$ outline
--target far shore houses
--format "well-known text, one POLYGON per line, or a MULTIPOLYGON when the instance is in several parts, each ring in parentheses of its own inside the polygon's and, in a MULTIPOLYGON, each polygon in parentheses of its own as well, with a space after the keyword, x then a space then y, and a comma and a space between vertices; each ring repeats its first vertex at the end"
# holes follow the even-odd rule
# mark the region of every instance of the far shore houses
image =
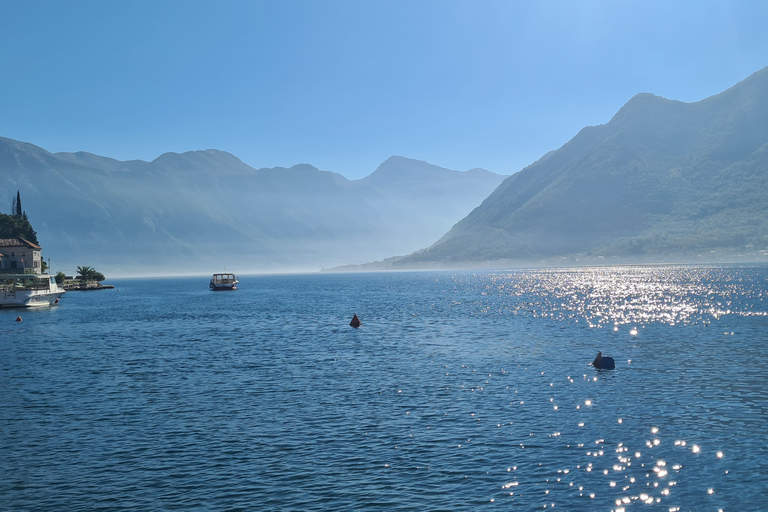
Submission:
POLYGON ((0 273, 24 273, 26 272, 41 273, 41 246, 21 238, 9 238, 7 239, 0 239, 0 273))

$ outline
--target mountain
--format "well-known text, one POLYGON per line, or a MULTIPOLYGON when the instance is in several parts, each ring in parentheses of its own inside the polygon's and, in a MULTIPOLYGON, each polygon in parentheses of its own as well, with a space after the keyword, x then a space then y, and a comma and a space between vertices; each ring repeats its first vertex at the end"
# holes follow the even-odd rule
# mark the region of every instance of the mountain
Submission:
POLYGON ((442 225, 445 229, 434 237, 440 236, 485 199, 505 178, 483 169, 473 169, 462 172, 446 169, 421 161, 394 156, 386 160, 371 174, 365 178, 352 182, 353 187, 376 212, 384 212, 383 218, 387 224, 380 225, 378 235, 388 248, 405 244, 416 248, 424 247, 426 235, 433 231, 433 226, 442 225), (430 207, 424 207, 426 199, 430 207))
POLYGON ((726 91, 693 104, 675 101, 645 93, 636 95, 604 125, 586 127, 562 147, 506 179, 486 200, 430 247, 405 257, 391 259, 380 266, 393 268, 435 266, 550 264, 564 263, 764 260, 768 249, 768 123, 768 68, 764 68, 726 91))
POLYGON ((416 250, 443 234, 482 201, 506 177, 480 170, 457 172, 402 157, 391 157, 366 179, 354 180, 303 163, 289 168, 252 168, 231 154, 216 150, 167 153, 152 161, 121 161, 88 153, 51 153, 32 144, 0 137, 0 197, 8 197, 8 208, 19 189, 24 207, 53 268, 73 272, 76 266, 89 265, 108 275, 129 275, 211 273, 224 267, 239 272, 311 270, 416 250))

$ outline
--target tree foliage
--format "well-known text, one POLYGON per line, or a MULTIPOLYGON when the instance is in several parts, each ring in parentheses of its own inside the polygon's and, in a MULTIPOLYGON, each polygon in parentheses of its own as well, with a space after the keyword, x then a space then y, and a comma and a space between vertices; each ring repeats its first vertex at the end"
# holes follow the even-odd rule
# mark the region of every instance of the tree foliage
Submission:
POLYGON ((3 214, 0 213, 0 238, 22 238, 38 245, 37 235, 28 220, 22 216, 22 217, 3 214))
POLYGON ((17 196, 13 199, 11 211, 11 216, 21 217, 25 220, 28 220, 27 213, 23 210, 20 195, 20 191, 17 191, 17 196))
POLYGON ((85 282, 92 281, 101 282, 106 279, 104 275, 93 268, 89 266, 77 266, 77 274, 81 277, 81 281, 85 282))

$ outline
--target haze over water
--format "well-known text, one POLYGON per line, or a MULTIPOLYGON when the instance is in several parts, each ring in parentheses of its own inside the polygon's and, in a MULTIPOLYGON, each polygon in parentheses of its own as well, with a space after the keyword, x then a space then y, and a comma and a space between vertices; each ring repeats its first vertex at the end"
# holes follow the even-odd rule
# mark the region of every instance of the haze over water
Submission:
POLYGON ((0 311, 0 510, 534 510, 764 510, 768 493, 768 400, 765 393, 768 274, 767 266, 660 266, 537 270, 242 276, 239 290, 229 293, 209 293, 206 278, 112 281, 117 290, 67 294, 57 308, 34 311, 0 311), (616 359, 616 370, 598 371, 588 365, 599 351, 616 359), (364 324, 357 330, 347 325, 355 312, 364 324))

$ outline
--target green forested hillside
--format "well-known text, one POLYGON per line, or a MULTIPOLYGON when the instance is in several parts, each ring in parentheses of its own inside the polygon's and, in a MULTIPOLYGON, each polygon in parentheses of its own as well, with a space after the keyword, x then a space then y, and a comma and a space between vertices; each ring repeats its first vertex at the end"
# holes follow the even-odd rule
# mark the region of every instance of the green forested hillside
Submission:
POLYGON ((485 201, 430 248, 396 261, 399 266, 441 265, 452 266, 498 261, 513 262, 601 261, 695 261, 764 258, 768 242, 768 67, 722 93, 693 104, 674 101, 647 94, 636 95, 605 125, 586 127, 567 144, 505 180, 485 201))

